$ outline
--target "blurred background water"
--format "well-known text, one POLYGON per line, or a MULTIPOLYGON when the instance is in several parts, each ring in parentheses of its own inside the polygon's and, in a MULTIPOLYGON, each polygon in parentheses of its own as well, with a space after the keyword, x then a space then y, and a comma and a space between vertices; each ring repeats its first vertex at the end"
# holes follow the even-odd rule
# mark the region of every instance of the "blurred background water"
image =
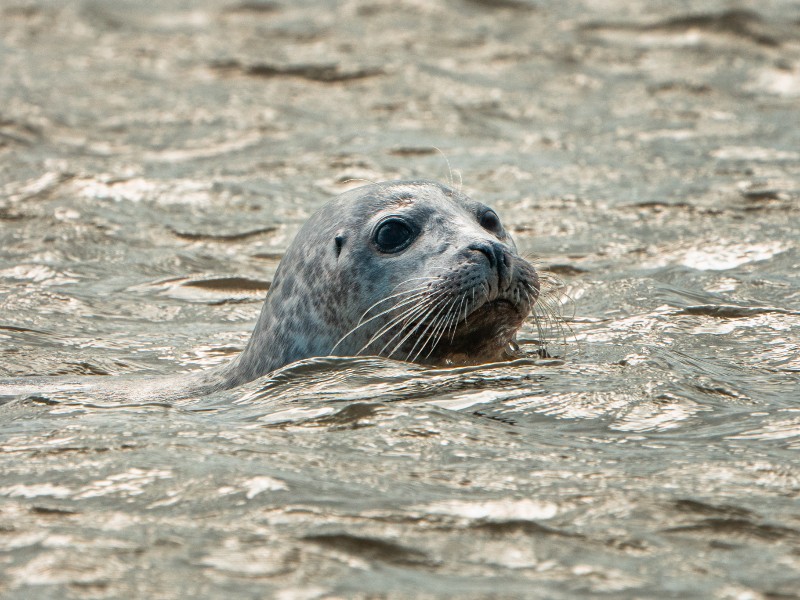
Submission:
POLYGON ((800 597, 800 218, 800 4, 790 1, 364 0, 142 2, 5 0, 0 5, 0 378, 0 594, 5 598, 207 598, 547 597, 779 599, 800 597), (443 153, 468 194, 496 208, 523 251, 563 281, 564 336, 553 336, 546 359, 537 358, 533 321, 519 335, 528 358, 506 364, 447 370, 369 358, 310 360, 224 394, 167 402, 147 393, 149 381, 223 363, 243 349, 281 255, 304 220, 325 200, 365 179, 451 178, 443 153))

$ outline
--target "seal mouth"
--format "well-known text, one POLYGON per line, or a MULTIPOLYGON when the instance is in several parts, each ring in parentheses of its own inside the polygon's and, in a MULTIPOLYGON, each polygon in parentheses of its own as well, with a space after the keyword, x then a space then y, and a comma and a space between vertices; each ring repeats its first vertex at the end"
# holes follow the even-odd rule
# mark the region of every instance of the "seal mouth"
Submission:
POLYGON ((488 302, 487 302, 475 309, 469 316, 478 315, 483 312, 490 312, 494 313, 498 312, 502 313, 507 312, 514 312, 519 313, 521 312, 515 304, 510 300, 503 298, 499 298, 488 302))
POLYGON ((494 331, 496 335, 512 330, 514 333, 522 324, 527 314, 524 314, 522 308, 510 300, 503 298, 499 298, 484 303, 472 311, 460 324, 456 334, 461 330, 465 332, 479 331, 487 335, 494 331))
POLYGON ((435 364, 478 364, 503 360, 509 358, 509 344, 513 342, 517 331, 527 316, 523 308, 506 298, 500 298, 481 304, 460 321, 452 336, 440 341, 424 362, 435 364))

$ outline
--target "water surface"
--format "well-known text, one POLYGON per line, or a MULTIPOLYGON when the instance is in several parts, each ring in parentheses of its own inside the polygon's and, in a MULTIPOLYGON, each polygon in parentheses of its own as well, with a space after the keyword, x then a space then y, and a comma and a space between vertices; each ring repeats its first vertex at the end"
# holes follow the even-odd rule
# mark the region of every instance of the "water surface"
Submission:
POLYGON ((800 6, 793 2, 536 2, 520 1, 224 2, 62 2, 9 0, 0 6, 0 378, 0 595, 9 598, 237 598, 426 597, 797 598, 800 587, 800 210, 800 6), (549 358, 540 358, 533 319, 519 334, 525 359, 462 369, 433 369, 373 358, 307 360, 233 391, 169 402, 148 393, 148 382, 230 361, 245 345, 281 255, 304 220, 330 196, 366 180, 418 177, 451 180, 498 211, 522 250, 565 284, 551 296, 563 305, 564 327, 549 336, 549 358))

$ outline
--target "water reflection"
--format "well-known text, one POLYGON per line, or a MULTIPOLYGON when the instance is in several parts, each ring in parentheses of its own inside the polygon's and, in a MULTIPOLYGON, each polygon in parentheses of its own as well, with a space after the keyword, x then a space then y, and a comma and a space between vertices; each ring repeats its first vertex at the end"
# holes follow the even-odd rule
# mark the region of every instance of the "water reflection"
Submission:
POLYGON ((797 596, 798 388, 800 381, 798 233, 797 8, 784 0, 736 10, 716 0, 699 8, 675 3, 479 1, 444 3, 252 3, 49 3, 35 1, 1 6, 0 178, 0 596, 7 597, 406 597, 621 597, 786 598, 797 596), (554 276, 551 309, 565 317, 542 332, 531 319, 519 334, 521 360, 461 369, 434 369, 374 358, 306 360, 227 393, 185 394, 190 371, 218 366, 243 348, 280 259, 298 228, 325 199, 366 179, 446 178, 499 211, 523 251, 554 276))

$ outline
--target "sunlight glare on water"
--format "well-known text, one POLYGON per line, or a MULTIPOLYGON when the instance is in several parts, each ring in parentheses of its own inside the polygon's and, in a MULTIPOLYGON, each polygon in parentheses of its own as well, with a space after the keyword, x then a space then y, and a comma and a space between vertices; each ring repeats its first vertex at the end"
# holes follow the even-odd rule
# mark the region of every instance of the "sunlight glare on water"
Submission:
POLYGON ((0 594, 4 598, 679 598, 796 599, 800 588, 800 403, 800 134, 796 75, 800 72, 800 10, 794 2, 742 3, 541 1, 369 2, 118 2, 25 0, 0 5, 0 594), (538 311, 519 331, 520 358, 501 364, 436 368, 371 357, 308 359, 234 389, 206 394, 187 393, 190 372, 227 363, 245 347, 281 258, 303 222, 330 196, 366 182, 399 178, 441 179, 496 209, 522 254, 535 262, 544 283, 538 311))

